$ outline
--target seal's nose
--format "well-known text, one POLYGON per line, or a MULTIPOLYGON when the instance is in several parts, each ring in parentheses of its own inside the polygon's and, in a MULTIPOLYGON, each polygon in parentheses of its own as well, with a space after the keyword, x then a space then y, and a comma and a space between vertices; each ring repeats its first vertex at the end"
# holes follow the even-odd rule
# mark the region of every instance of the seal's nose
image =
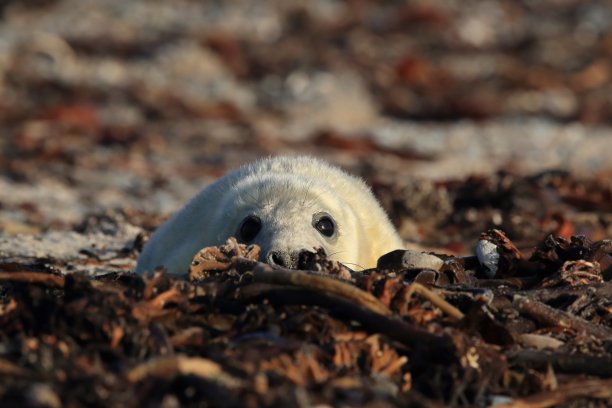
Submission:
MULTIPOLYGON (((315 260, 315 253, 304 249, 294 252, 290 251, 272 250, 267 253, 266 259, 267 263, 273 266, 277 266, 290 269, 307 270, 317 270, 313 263, 315 260)), ((325 252, 321 250, 324 256, 325 252)))

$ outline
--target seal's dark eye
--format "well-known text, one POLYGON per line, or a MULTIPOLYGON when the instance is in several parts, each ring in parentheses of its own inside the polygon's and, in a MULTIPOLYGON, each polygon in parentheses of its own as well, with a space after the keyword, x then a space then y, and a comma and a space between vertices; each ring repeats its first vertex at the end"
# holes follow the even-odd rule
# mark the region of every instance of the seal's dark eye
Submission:
POLYGON ((261 229, 261 220, 259 217, 252 215, 248 215, 243 221, 239 231, 240 239, 244 242, 249 242, 254 239, 261 229))
POLYGON ((321 234, 327 237, 333 236, 335 232, 335 224, 332 218, 328 215, 324 215, 314 220, 313 225, 321 234))

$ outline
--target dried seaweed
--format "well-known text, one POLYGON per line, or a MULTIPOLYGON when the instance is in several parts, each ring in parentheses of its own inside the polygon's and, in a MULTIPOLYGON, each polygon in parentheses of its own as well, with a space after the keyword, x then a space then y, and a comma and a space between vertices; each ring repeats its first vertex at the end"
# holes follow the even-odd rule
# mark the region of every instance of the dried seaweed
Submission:
MULTIPOLYGON (((571 273, 565 266, 597 251, 602 245, 574 238, 579 250, 568 251, 566 241, 556 239, 557 248, 547 239, 547 253, 564 253, 563 261, 541 261, 543 255, 534 255, 531 262, 540 262, 539 283, 530 284, 533 289, 512 289, 505 285, 483 290, 465 283, 427 286, 414 282, 413 268, 384 274, 376 270, 353 272, 350 280, 340 279, 331 270, 299 271, 274 268, 243 256, 254 251, 236 243, 203 251, 221 261, 198 264, 199 275, 190 282, 157 273, 149 277, 118 273, 92 278, 75 274, 62 277, 39 271, 8 270, 0 274, 5 290, 0 316, 2 354, 0 358, 0 401, 4 404, 33 404, 45 395, 67 405, 148 405, 173 400, 185 405, 200 403, 261 406, 332 402, 361 405, 382 401, 389 405, 487 405, 502 394, 525 406, 546 406, 586 398, 603 403, 611 397, 605 392, 554 392, 547 388, 547 381, 536 381, 538 370, 555 370, 559 389, 576 390, 575 384, 605 384, 610 375, 611 301, 608 282, 560 280, 553 286, 543 284, 559 273, 571 273), (575 307, 558 299, 578 296, 588 296, 580 305, 594 304, 601 316, 592 322, 576 315, 575 307), (508 325, 509 319, 531 319, 531 325, 508 325)), ((451 257, 444 257, 458 268, 467 263, 451 257)))

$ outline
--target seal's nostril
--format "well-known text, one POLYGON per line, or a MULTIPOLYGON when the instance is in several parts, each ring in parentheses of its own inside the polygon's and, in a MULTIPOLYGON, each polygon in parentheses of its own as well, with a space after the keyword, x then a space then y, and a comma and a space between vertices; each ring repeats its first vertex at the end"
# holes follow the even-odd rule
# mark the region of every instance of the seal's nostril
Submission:
POLYGON ((306 250, 301 250, 299 253, 297 267, 298 270, 317 270, 316 259, 316 253, 306 250))
POLYGON ((281 254, 275 251, 270 251, 268 254, 268 263, 272 265, 278 265, 276 266, 286 267, 285 261, 284 260, 281 254))

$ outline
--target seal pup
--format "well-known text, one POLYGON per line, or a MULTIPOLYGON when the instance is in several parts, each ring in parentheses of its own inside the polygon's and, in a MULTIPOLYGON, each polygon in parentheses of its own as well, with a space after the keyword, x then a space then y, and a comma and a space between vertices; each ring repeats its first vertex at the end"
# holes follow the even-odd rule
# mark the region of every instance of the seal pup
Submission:
POLYGON ((403 242, 384 211, 364 181, 314 157, 300 156, 296 157, 272 157, 235 169, 206 187, 155 232, 145 246, 139 258, 136 271, 142 273, 163 265, 170 274, 186 273, 195 254, 203 247, 221 245, 232 235, 241 243, 259 245, 264 262, 292 269, 297 269, 300 253, 307 251, 312 252, 321 247, 328 257, 357 270, 374 267, 380 255, 404 247, 403 242))

